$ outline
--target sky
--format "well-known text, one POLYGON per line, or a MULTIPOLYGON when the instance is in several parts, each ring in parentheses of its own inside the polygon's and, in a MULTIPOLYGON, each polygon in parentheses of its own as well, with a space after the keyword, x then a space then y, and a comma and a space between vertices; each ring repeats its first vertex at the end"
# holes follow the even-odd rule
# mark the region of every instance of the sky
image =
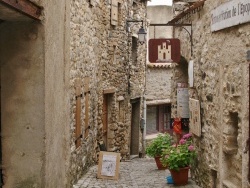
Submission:
POLYGON ((172 0, 150 0, 152 1, 148 1, 147 5, 148 3, 148 6, 157 5, 172 5, 172 0))

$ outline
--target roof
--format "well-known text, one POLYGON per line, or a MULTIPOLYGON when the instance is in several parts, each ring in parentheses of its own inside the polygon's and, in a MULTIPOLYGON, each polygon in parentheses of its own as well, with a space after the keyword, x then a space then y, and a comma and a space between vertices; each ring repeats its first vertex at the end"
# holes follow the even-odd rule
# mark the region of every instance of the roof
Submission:
POLYGON ((176 63, 147 63, 147 67, 152 68, 172 68, 176 66, 176 63))
POLYGON ((198 1, 192 4, 186 9, 180 13, 167 23, 170 24, 168 25, 175 24, 181 22, 183 18, 189 17, 190 14, 193 14, 201 10, 206 0, 198 0, 198 1))

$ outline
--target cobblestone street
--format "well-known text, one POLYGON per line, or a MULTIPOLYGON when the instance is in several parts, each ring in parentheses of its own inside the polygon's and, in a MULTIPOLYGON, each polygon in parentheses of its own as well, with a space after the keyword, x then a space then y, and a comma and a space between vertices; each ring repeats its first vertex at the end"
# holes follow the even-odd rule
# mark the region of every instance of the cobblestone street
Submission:
MULTIPOLYGON (((97 165, 90 168, 88 172, 78 181, 79 182, 72 187, 74 188, 161 188, 176 187, 173 185, 167 184, 165 177, 170 175, 170 172, 167 170, 158 170, 155 163, 154 159, 150 158, 136 158, 130 161, 121 162, 120 169, 120 175, 118 180, 114 180, 98 179, 96 178, 97 172, 97 165)), ((185 186, 177 186, 183 188, 199 188, 189 177, 189 183, 185 186)))

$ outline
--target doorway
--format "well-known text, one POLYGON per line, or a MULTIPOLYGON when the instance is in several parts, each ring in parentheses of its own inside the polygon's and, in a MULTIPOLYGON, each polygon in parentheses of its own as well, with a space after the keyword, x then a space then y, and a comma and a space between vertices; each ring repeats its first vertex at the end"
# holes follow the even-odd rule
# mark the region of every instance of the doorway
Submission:
POLYGON ((108 150, 109 147, 108 142, 109 127, 109 123, 110 124, 112 120, 111 119, 111 110, 113 98, 113 93, 108 93, 103 95, 103 141, 106 148, 108 150))
POLYGON ((139 143, 140 137, 139 133, 140 129, 140 98, 135 99, 131 100, 132 109, 131 114, 131 132, 130 149, 130 155, 133 156, 138 156, 139 154, 139 143))
POLYGON ((0 68, 0 166, 1 164, 0 171, 0 188, 2 188, 3 184, 3 174, 2 170, 3 172, 2 165, 3 167, 2 162, 2 135, 1 137, 2 133, 2 128, 1 121, 2 123, 1 118, 2 120, 1 116, 2 112, 1 114, 1 65, 0 68))
POLYGON ((45 151, 45 144, 44 140, 45 130, 45 104, 44 100, 45 86, 44 75, 45 71, 44 48, 43 27, 40 23, 34 22, 19 22, 3 21, 0 27, 0 40, 1 82, 1 168, 3 187, 13 187, 24 182, 30 178, 35 181, 26 181, 26 187, 32 187, 35 183, 38 187, 42 184, 41 171, 44 165, 44 159, 37 160, 36 156, 42 156, 45 151), (25 164, 30 164, 28 169, 25 164))

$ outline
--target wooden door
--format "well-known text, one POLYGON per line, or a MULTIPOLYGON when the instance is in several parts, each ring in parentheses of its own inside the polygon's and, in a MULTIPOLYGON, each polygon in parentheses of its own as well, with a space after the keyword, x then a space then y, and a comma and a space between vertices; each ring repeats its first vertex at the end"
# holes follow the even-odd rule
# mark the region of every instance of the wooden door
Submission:
POLYGON ((130 155, 139 155, 139 140, 140 122, 140 99, 138 99, 134 101, 131 101, 132 105, 131 120, 131 133, 130 150, 130 155))
MULTIPOLYGON (((1 85, 0 83, 0 164, 1 164, 0 169, 0 188, 2 188, 3 184, 3 180, 2 167, 3 166, 2 163, 2 135, 1 137, 2 133, 1 135, 2 129, 1 130, 2 126, 1 121, 2 123, 1 118, 2 120, 1 115, 1 85)), ((0 81, 0 82, 1 83, 1 79, 0 81)), ((1 74, 0 77, 1 78, 1 74)))
MULTIPOLYGON (((248 176, 248 180, 250 183, 250 118, 249 120, 249 137, 247 143, 248 141, 248 151, 249 157, 248 162, 249 160, 248 164, 249 168, 248 176)), ((249 68, 249 82, 248 86, 249 98, 249 110, 250 108, 250 93, 249 89, 250 85, 250 67, 248 64, 249 68)), ((250 116, 250 110, 249 112, 249 118, 250 116)), ((249 62, 250 64, 250 59, 249 62)))
POLYGON ((104 94, 103 99, 103 118, 102 116, 103 122, 103 140, 106 147, 107 149, 108 147, 108 114, 109 114, 108 110, 109 106, 108 104, 109 96, 108 94, 104 94))

